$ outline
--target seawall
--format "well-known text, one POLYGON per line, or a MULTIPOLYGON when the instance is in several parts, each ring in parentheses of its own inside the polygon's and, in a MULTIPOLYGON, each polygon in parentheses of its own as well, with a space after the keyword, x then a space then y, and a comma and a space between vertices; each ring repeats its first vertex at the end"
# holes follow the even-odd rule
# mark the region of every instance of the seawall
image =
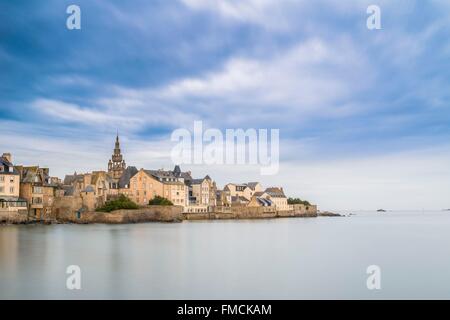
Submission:
POLYGON ((0 211, 0 224, 25 224, 29 222, 28 217, 27 211, 21 211, 17 212, 11 211, 0 211))
MULTIPOLYGON (((215 220, 238 219, 265 219, 297 217, 301 218, 318 217, 317 206, 311 206, 295 205, 292 210, 282 211, 278 211, 273 208, 267 207, 213 207, 212 212, 196 213, 183 213, 183 207, 179 206, 149 206, 134 210, 117 210, 109 213, 88 211, 84 212, 79 212, 66 208, 50 215, 44 215, 39 222, 46 223, 65 223, 88 224, 94 223, 109 224, 122 224, 133 223, 156 222, 180 222, 183 220, 215 220)), ((16 212, 4 212, 0 211, 0 224, 23 224, 35 222, 33 218, 28 216, 27 212, 14 213, 16 212)))
POLYGON ((117 210, 109 213, 103 212, 94 212, 72 213, 74 212, 59 213, 56 218, 56 221, 60 223, 70 223, 87 224, 91 223, 114 224, 141 223, 146 222, 179 222, 183 220, 182 211, 182 207, 176 206, 148 206, 148 207, 132 210, 117 210))
POLYGON ((295 205, 292 210, 278 211, 269 207, 222 207, 216 207, 212 212, 202 213, 183 213, 184 219, 187 220, 213 220, 236 219, 262 219, 279 218, 300 217, 305 218, 318 216, 317 210, 317 206, 313 205, 311 206, 295 205))

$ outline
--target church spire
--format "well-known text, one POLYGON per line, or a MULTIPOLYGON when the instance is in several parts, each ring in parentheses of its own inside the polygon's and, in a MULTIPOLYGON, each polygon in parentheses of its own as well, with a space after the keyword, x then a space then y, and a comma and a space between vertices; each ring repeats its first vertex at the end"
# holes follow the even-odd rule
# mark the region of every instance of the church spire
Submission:
POLYGON ((126 166, 125 162, 121 153, 119 137, 118 130, 116 136, 115 146, 111 159, 108 164, 108 172, 112 177, 113 179, 118 181, 122 175, 124 170, 126 166))

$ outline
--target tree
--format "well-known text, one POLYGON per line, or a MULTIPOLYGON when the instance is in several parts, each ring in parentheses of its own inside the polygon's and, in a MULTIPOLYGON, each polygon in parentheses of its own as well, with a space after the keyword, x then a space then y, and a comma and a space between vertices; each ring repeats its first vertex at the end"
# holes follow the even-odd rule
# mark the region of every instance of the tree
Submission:
POLYGON ((171 206, 174 204, 171 201, 166 198, 158 196, 156 196, 151 200, 149 201, 149 205, 160 205, 171 206))
POLYGON ((101 212, 110 212, 115 210, 126 209, 137 209, 140 207, 126 196, 122 194, 117 199, 106 202, 104 206, 97 208, 96 211, 101 212))
POLYGON ((300 198, 288 198, 288 204, 300 204, 308 206, 312 205, 307 201, 305 200, 301 200, 300 198))

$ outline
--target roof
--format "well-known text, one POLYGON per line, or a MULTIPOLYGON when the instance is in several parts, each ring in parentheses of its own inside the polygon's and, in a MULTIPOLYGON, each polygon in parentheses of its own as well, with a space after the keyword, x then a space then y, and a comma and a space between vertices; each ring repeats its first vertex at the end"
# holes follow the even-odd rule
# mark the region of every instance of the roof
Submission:
POLYGON ((270 200, 265 198, 257 197, 257 201, 263 206, 272 206, 273 202, 270 200))
POLYGON ((179 165, 176 165, 174 168, 173 172, 175 176, 179 177, 181 174, 181 170, 179 165))
POLYGON ((0 198, 0 202, 26 202, 28 201, 22 198, 7 196, 3 196, 1 197, 0 198))
POLYGON ((72 175, 67 175, 65 176, 63 184, 66 185, 70 185, 74 183, 75 181, 80 180, 84 180, 84 175, 80 174, 76 174, 72 175))
POLYGON ((50 178, 48 174, 48 168, 41 168, 38 166, 34 166, 22 167, 21 165, 21 182, 24 183, 36 183, 36 177, 39 177, 40 181, 38 181, 38 183, 42 183, 44 185, 48 185, 50 178))
POLYGON ((258 186, 259 182, 250 182, 246 184, 247 186, 253 190, 255 190, 257 184, 258 186))
POLYGON ((268 188, 264 191, 268 194, 273 197, 286 197, 282 188, 272 187, 270 188, 268 188))
POLYGON ((231 199, 232 202, 249 202, 249 200, 242 196, 232 196, 231 199))
POLYGON ((75 186, 69 185, 65 185, 61 187, 64 191, 64 195, 66 196, 70 196, 74 195, 75 188, 73 187, 75 186))
POLYGON ((13 164, 3 157, 0 157, 0 166, 6 167, 4 171, 0 171, 0 174, 17 175, 19 175, 19 171, 13 166, 13 164), (12 172, 8 171, 11 170, 8 168, 13 168, 13 170, 12 172))
POLYGON ((252 194, 254 195, 252 196, 260 197, 266 192, 256 192, 252 194))
POLYGON ((180 166, 176 166, 174 170, 175 171, 165 170, 144 170, 145 173, 156 178, 159 181, 165 183, 175 182, 179 182, 178 179, 184 179, 185 184, 190 184, 192 180, 192 178, 190 172, 184 172, 178 171, 180 166), (173 181, 168 181, 167 179, 171 179, 173 181))
POLYGON ((153 176, 159 180, 166 179, 176 179, 178 178, 174 173, 173 171, 157 170, 144 170, 147 174, 153 176))
POLYGON ((138 171, 136 167, 132 166, 128 166, 123 173, 119 180, 118 185, 119 183, 119 188, 125 188, 130 185, 130 180, 138 171))

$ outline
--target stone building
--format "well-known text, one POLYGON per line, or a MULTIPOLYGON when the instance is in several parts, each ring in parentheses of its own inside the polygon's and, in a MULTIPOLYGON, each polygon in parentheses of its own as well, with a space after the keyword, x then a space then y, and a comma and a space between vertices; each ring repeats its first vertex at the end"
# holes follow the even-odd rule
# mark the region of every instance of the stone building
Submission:
POLYGON ((287 201, 287 197, 285 196, 284 191, 282 187, 271 187, 267 189, 263 192, 270 196, 270 200, 274 203, 277 210, 282 211, 292 210, 292 206, 289 205, 287 201))
POLYGON ((27 211, 27 205, 26 200, 20 198, 20 174, 18 170, 13 166, 12 161, 12 155, 9 153, 4 153, 0 158, 0 211, 12 211, 16 212, 21 211, 27 211))
POLYGON ((255 192, 247 206, 252 207, 275 207, 275 205, 272 200, 270 195, 265 192, 255 192))
POLYGON ((239 197, 242 197, 248 200, 250 200, 252 194, 252 190, 245 184, 241 184, 229 183, 224 187, 224 191, 225 191, 229 192, 230 196, 235 199, 239 199, 239 197))
POLYGON ((129 190, 123 190, 122 192, 139 205, 145 205, 156 196, 164 197, 171 201, 174 205, 183 206, 187 206, 188 187, 185 182, 193 180, 192 179, 189 172, 182 172, 177 165, 173 171, 157 170, 150 170, 140 169, 135 175, 131 177, 129 185, 129 190))
POLYGON ((240 205, 244 203, 244 197, 248 201, 250 201, 252 197, 255 192, 262 192, 262 185, 258 182, 250 182, 248 183, 244 183, 240 184, 230 183, 224 187, 224 191, 228 193, 231 198, 232 203, 237 201, 240 205))
POLYGON ((56 190, 60 187, 52 182, 56 181, 50 177, 48 168, 41 168, 38 166, 22 166, 20 165, 15 167, 18 171, 20 175, 20 197, 26 200, 28 204, 28 211, 30 216, 37 219, 41 219, 52 215, 53 206, 55 198, 56 190))
POLYGON ((210 177, 209 174, 202 179, 193 179, 190 183, 191 189, 190 196, 190 200, 189 204, 200 205, 212 206, 216 206, 217 201, 216 196, 217 189, 216 184, 210 177))
POLYGON ((112 179, 106 171, 93 171, 92 173, 80 174, 75 173, 72 175, 66 175, 62 187, 64 197, 69 197, 63 202, 67 207, 71 198, 76 208, 78 203, 81 203, 83 207, 87 210, 93 211, 98 207, 103 205, 107 200, 110 194, 110 187, 113 182, 112 179))

